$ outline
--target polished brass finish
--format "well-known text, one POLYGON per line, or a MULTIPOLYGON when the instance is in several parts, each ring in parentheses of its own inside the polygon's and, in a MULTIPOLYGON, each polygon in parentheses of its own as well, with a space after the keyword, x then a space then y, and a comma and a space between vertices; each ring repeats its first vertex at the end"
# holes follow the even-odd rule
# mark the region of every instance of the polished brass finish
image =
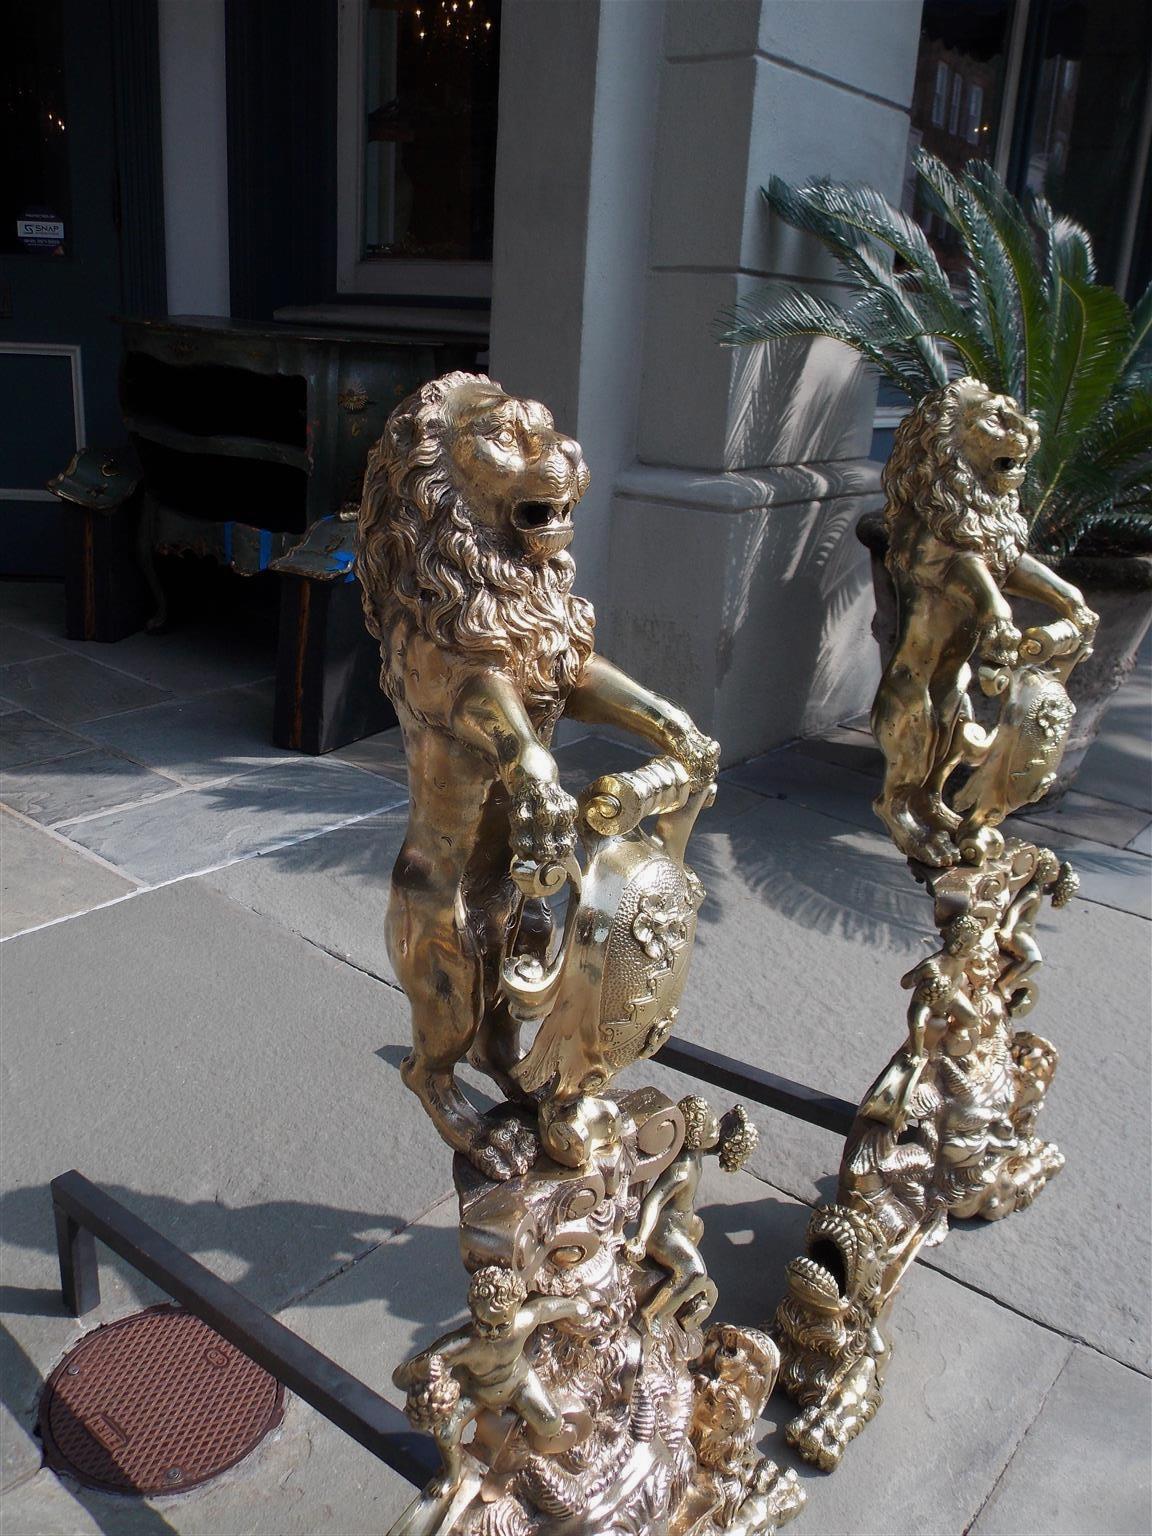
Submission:
POLYGON ((703 1156, 715 1152, 723 1168, 737 1169, 756 1141, 742 1109, 719 1120, 704 1101, 614 1086, 619 1071, 660 1048, 674 1026, 704 891, 684 859, 691 828, 714 799, 718 749, 683 712, 593 653, 593 613, 572 591, 572 512, 589 480, 579 445, 556 431, 543 405, 510 397, 485 377, 451 373, 398 406, 370 458, 360 516, 358 565, 368 626, 381 641, 382 683, 398 710, 409 764, 410 825, 392 877, 388 949, 412 1008, 413 1048, 401 1071, 455 1155, 462 1260, 472 1276, 469 1320, 396 1370, 412 1422, 436 1436, 445 1468, 394 1531, 464 1536, 770 1533, 802 1504, 796 1480, 755 1456, 751 1433, 778 1365, 771 1342, 744 1330, 701 1332, 716 1299, 698 1250, 702 1224, 693 1207, 703 1156), (549 744, 560 716, 631 730, 659 754, 638 769, 602 776, 574 801, 562 788, 549 744), (465 1057, 494 1079, 509 1101, 482 1117, 460 1092, 454 1068, 465 1057), (549 902, 566 904, 559 933, 549 902))
POLYGON ((970 379, 928 395, 901 425, 887 470, 889 559, 899 598, 898 644, 880 686, 871 719, 886 760, 885 784, 875 807, 932 898, 941 947, 902 978, 909 995, 905 1041, 867 1093, 845 1144, 835 1205, 816 1210, 809 1226, 807 1255, 792 1261, 773 1329, 783 1354, 781 1383, 802 1405, 785 1434, 805 1458, 830 1471, 879 1408, 890 1349, 884 1326, 903 1275, 922 1249, 945 1240, 950 1217, 999 1219, 1029 1205, 1065 1162, 1057 1148, 1038 1137, 1035 1124, 1059 1058, 1052 1044, 1018 1025, 1036 1002, 1035 973, 1042 959, 1034 930, 1044 899, 1063 907, 1077 888, 1077 877, 1051 851, 1003 834, 998 827, 1011 811, 1043 794, 1053 779, 1073 709, 1064 687, 1072 667, 1087 654, 1097 621, 1080 594, 1023 551, 1026 530, 1015 495, 1036 442, 1035 426, 1009 401, 970 379), (1005 594, 1044 600, 1061 615, 1051 624, 1018 630, 1005 594), (989 729, 975 721, 970 660, 980 651, 979 689, 1000 707, 989 729), (962 763, 972 771, 949 805, 945 787, 962 763))
POLYGON ((899 426, 884 476, 889 550, 887 560, 898 598, 898 639, 874 703, 871 724, 886 761, 885 780, 875 806, 897 845, 910 858, 938 868, 958 863, 972 839, 979 848, 995 846, 987 832, 1014 809, 1042 796, 1050 784, 1073 710, 1062 687, 1074 664, 1086 654, 1098 621, 1079 591, 1026 551, 1028 526, 1020 511, 1018 491, 1038 442, 1037 425, 1011 400, 966 377, 924 397, 899 426), (987 732, 976 723, 968 692, 973 654, 979 656, 981 689, 1002 698, 1000 731, 987 732), (1061 621, 1020 635, 1007 596, 1036 600, 1056 610, 1061 621), (972 784, 952 809, 944 801, 945 784, 960 764, 978 767, 972 784))

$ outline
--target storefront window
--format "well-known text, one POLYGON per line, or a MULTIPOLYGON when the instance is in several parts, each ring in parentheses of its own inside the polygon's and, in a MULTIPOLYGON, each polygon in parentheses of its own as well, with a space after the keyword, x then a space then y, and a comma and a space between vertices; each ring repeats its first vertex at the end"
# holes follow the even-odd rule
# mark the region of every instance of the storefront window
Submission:
POLYGON ((363 258, 454 261, 491 260, 500 20, 500 0, 369 0, 364 47, 363 258))
POLYGON ((1028 121, 1024 122, 1014 169, 1024 185, 1046 198, 1058 212, 1082 221, 1093 237, 1101 279, 1108 281, 1123 280, 1128 266, 1142 187, 1138 179, 1141 162, 1147 170, 1145 106, 1152 55, 1152 7, 1127 0, 1052 0, 1046 13, 1028 121))
MULTIPOLYGON (((1013 0, 926 0, 923 11, 921 37, 911 115, 910 153, 923 146, 957 172, 972 158, 994 160, 1013 19, 1013 0)), ((954 235, 919 203, 913 178, 909 178, 908 189, 911 210, 927 231, 945 268, 960 266, 960 259, 954 235)))
POLYGON ((67 116, 63 68, 63 38, 59 0, 42 0, 39 4, 8 7, 4 39, 0 52, 0 136, 3 176, 0 198, 0 253, 49 257, 68 254, 70 242, 67 116))

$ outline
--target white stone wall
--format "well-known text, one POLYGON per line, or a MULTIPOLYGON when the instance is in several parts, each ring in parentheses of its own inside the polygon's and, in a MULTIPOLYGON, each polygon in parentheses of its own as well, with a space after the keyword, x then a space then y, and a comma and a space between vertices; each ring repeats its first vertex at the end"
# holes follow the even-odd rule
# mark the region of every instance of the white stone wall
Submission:
POLYGON ((718 314, 768 280, 782 276, 834 293, 832 266, 807 240, 771 219, 758 191, 774 171, 793 181, 817 174, 870 182, 895 197, 903 179, 921 0, 507 0, 504 16, 493 321, 492 371, 508 387, 539 395, 583 442, 594 475, 576 544, 582 587, 597 603, 601 646, 636 674, 685 702, 735 761, 866 708, 876 681, 867 562, 851 531, 858 514, 879 504, 877 469, 867 462, 875 390, 851 355, 833 344, 730 350, 716 344, 718 314))

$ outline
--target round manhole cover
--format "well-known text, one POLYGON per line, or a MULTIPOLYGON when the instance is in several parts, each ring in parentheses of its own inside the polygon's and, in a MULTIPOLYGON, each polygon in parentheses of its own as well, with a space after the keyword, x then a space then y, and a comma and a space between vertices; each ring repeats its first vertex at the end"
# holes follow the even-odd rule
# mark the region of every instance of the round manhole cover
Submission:
POLYGON ((181 1309, 162 1306, 116 1321, 85 1336, 64 1358, 48 1379, 41 1400, 40 1424, 47 1464, 89 1486, 141 1494, 173 1493, 200 1484, 236 1464, 279 1422, 283 1411, 283 1386, 197 1318, 181 1309))

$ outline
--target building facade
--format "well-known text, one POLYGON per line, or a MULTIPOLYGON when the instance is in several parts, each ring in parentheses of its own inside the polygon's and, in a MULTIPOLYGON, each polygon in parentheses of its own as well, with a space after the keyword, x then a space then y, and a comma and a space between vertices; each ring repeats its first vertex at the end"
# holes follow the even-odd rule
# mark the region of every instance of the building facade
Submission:
POLYGON ((583 589, 597 605, 602 649, 686 703, 735 761, 864 709, 876 679, 867 561, 852 532, 859 515, 879 505, 879 452, 897 414, 851 355, 831 343, 729 350, 717 342, 722 314, 767 281, 799 282, 834 295, 836 274, 810 242, 771 218, 758 190, 773 175, 864 181, 911 208, 910 150, 923 141, 955 164, 977 152, 1016 181, 1100 202, 1087 168, 1100 136, 1080 85, 1112 47, 1114 92, 1128 91, 1104 239, 1118 284, 1131 289, 1148 265, 1146 168, 1150 127, 1146 15, 1119 0, 1054 0, 416 0, 89 0, 45 0, 37 48, 61 60, 70 124, 87 143, 71 148, 70 189, 14 194, 67 228, 53 269, 39 251, 4 246, 9 315, 0 328, 0 378, 15 400, 25 399, 32 370, 67 363, 51 380, 54 428, 32 427, 19 462, 1 466, 4 545, 11 569, 52 569, 52 506, 20 495, 58 468, 70 435, 102 443, 116 434, 113 311, 211 314, 292 324, 401 325, 488 333, 482 360, 507 389, 541 398, 581 441, 593 473, 575 544, 583 589), (87 164, 102 143, 120 189, 107 260, 95 261, 92 229, 105 215, 82 206, 87 164), (103 115, 90 79, 98 64, 108 78, 103 115))

